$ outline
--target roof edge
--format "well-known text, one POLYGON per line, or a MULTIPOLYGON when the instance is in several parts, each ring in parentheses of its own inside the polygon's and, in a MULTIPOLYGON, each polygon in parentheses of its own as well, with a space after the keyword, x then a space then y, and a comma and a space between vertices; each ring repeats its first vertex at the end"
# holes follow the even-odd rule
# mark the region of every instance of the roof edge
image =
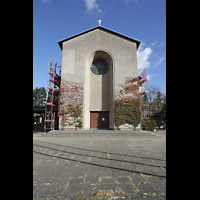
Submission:
POLYGON ((104 27, 102 26, 97 26, 95 27, 85 31, 69 37, 62 40, 58 41, 58 44, 62 51, 62 43, 66 41, 70 40, 74 38, 82 35, 97 29, 101 29, 102 30, 116 35, 127 40, 132 41, 130 42, 135 42, 137 45, 137 49, 138 49, 141 43, 141 41, 135 39, 125 35, 112 30, 104 27))

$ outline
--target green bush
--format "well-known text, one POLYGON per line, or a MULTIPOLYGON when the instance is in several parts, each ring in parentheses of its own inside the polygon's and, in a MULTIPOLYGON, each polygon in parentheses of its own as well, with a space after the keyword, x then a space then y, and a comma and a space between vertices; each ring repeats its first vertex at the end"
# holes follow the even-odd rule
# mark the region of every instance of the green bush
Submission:
POLYGON ((130 98, 125 98, 117 99, 115 102, 115 124, 117 127, 117 128, 121 125, 122 125, 126 123, 133 125, 135 128, 139 123, 140 125, 141 117, 141 102, 140 98, 132 98, 128 97, 130 98))
POLYGON ((148 120, 150 119, 146 119, 144 123, 145 124, 148 131, 154 131, 155 128, 157 124, 155 120, 154 119, 148 120))
POLYGON ((82 128, 82 120, 78 119, 77 122, 77 124, 78 122, 77 127, 82 128))

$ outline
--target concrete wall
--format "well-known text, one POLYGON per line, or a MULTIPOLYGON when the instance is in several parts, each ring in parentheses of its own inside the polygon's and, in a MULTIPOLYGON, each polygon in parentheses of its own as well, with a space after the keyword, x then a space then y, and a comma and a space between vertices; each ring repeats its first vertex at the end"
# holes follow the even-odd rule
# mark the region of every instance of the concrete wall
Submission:
POLYGON ((116 96, 121 89, 120 84, 124 83, 126 77, 134 77, 138 75, 137 68, 137 52, 136 43, 131 42, 123 38, 114 35, 105 31, 97 29, 88 33, 81 35, 63 43, 62 60, 62 66, 61 83, 65 81, 77 82, 83 85, 83 129, 90 129, 90 109, 107 109, 112 110, 112 120, 110 117, 110 128, 114 126, 113 107, 114 107, 113 103, 116 96), (95 75, 91 72, 90 68, 95 56, 103 57, 109 64, 109 73, 104 75, 95 75), (95 86, 103 93, 98 95, 92 95, 95 91, 95 86), (109 86, 104 90, 102 90, 102 84, 105 82, 109 86), (98 97, 96 108, 94 107, 96 99, 93 99, 94 96, 98 97), (100 101, 102 95, 104 99, 103 102, 110 102, 103 104, 100 101), (112 70, 110 70, 110 66, 112 66, 112 70), (108 93, 112 95, 107 96, 108 93), (96 86, 93 85, 96 83, 96 86))
POLYGON ((90 69, 90 110, 93 111, 109 111, 109 103, 110 99, 109 97, 111 92, 112 95, 112 91, 109 91, 109 86, 113 84, 113 79, 111 75, 113 69, 112 68, 112 59, 106 52, 102 51, 96 51, 94 56, 94 60, 98 59, 102 59, 106 61, 108 65, 108 71, 104 74, 100 75, 94 74, 90 69))
MULTIPOLYGON (((103 51, 96 51, 92 53, 91 52, 92 58, 92 60, 90 55, 88 58, 90 61, 86 67, 91 72, 87 72, 90 73, 90 96, 86 96, 86 99, 90 101, 90 111, 109 111, 109 128, 112 129, 114 128, 114 106, 113 95, 114 97, 113 88, 113 60, 112 58, 107 52, 103 51), (99 75, 94 74, 90 69, 92 62, 96 59, 102 59, 106 61, 108 65, 108 70, 105 74, 99 75)), ((88 118, 87 116, 87 120, 89 120, 88 118)))

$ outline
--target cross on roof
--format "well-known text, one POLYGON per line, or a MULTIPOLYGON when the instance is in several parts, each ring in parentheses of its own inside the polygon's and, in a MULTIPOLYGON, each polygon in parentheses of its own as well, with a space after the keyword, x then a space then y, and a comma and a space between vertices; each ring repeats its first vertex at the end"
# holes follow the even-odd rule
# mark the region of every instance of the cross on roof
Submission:
POLYGON ((100 18, 97 22, 99 23, 99 27, 100 26, 102 21, 101 20, 100 18))

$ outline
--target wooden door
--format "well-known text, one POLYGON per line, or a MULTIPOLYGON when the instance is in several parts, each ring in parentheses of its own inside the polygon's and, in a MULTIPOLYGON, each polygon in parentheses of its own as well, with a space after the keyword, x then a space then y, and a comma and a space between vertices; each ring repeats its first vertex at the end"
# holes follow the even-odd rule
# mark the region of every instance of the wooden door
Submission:
POLYGON ((109 127, 109 112, 107 111, 91 111, 90 114, 90 128, 104 129, 108 129, 109 127))

